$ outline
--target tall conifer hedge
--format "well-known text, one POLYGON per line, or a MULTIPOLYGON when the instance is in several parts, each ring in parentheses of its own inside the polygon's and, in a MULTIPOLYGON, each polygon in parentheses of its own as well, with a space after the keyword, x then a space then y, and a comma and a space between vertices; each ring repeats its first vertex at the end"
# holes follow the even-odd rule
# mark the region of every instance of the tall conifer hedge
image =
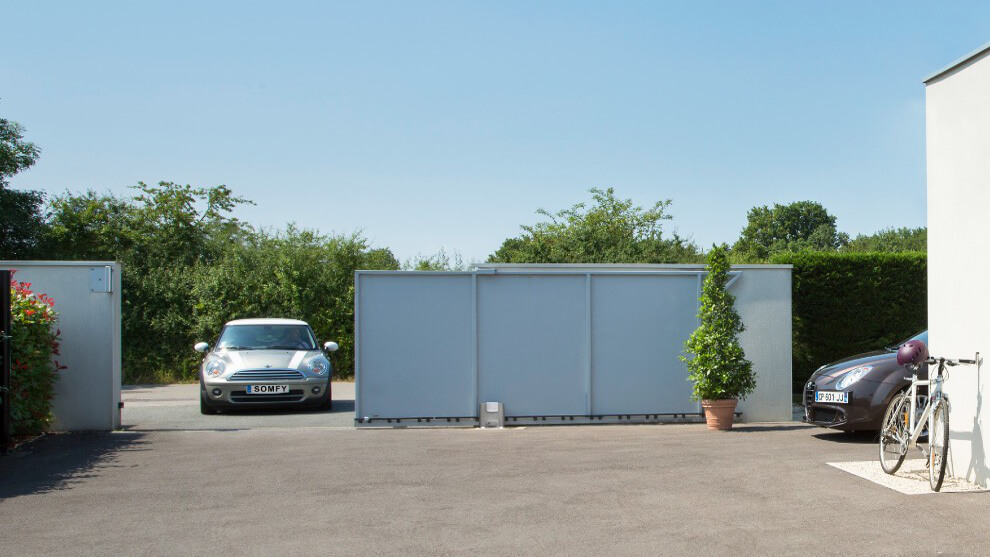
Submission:
POLYGON ((793 264, 793 390, 798 393, 816 368, 832 361, 891 345, 927 328, 927 254, 917 252, 897 253, 826 253, 810 252, 779 254, 771 259, 771 264, 793 264))

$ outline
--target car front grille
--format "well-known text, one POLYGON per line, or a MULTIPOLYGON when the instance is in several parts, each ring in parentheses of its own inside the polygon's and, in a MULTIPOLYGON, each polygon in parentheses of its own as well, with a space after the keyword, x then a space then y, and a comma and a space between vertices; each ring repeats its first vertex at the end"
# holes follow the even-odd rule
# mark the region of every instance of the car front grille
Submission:
POLYGON ((304 390, 290 390, 287 394, 269 395, 249 395, 244 391, 232 391, 230 394, 230 401, 237 403, 266 403, 289 402, 297 402, 303 399, 304 394, 304 390))
POLYGON ((839 410, 831 408, 817 407, 812 407, 810 414, 810 421, 815 423, 830 424, 839 422, 844 420, 844 414, 839 410))
POLYGON ((234 373, 228 379, 228 381, 272 381, 295 380, 300 380, 304 378, 303 373, 293 370, 243 370, 234 373))
POLYGON ((825 425, 840 423, 846 420, 844 411, 834 408, 814 406, 815 402, 815 397, 816 385, 813 381, 807 383, 803 396, 804 404, 807 414, 807 420, 810 422, 825 425))

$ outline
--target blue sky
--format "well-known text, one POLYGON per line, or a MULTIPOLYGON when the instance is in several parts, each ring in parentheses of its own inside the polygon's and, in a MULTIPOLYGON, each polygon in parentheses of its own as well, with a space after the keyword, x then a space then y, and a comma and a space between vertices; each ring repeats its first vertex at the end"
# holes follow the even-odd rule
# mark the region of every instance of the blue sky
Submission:
POLYGON ((589 187, 609 187, 643 205, 672 198, 670 229, 705 245, 736 240, 751 206, 808 199, 822 202, 849 234, 925 225, 924 98, 922 78, 990 40, 990 3, 920 2, 265 2, 169 2, 2 2, 6 48, 0 60, 0 116, 21 122, 44 151, 38 165, 12 180, 15 187, 58 192, 94 189, 126 194, 129 184, 165 180, 208 186, 222 183, 258 204, 236 214, 256 226, 281 227, 288 221, 327 232, 361 231, 377 246, 389 246, 401 259, 445 249, 479 261, 536 219, 536 208, 557 210, 588 199, 589 187))

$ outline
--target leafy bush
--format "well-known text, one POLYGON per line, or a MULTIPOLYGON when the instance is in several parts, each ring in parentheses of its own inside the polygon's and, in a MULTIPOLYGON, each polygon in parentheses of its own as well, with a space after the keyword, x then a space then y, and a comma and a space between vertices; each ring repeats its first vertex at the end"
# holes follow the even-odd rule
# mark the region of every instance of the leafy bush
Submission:
POLYGON ((675 233, 664 237, 661 224, 673 218, 667 213, 671 200, 659 201, 647 209, 634 205, 631 199, 619 199, 611 187, 606 190, 590 189, 595 204, 587 208, 583 202, 553 214, 540 208, 536 213, 550 220, 530 226, 522 226, 524 233, 518 237, 506 239, 496 252, 487 258, 489 263, 669 263, 700 262, 704 258, 695 244, 675 233))
POLYGON ((161 181, 157 185, 137 184, 137 196, 129 198, 91 192, 77 195, 65 194, 52 201, 47 257, 52 259, 113 260, 122 262, 122 308, 123 382, 128 383, 151 383, 194 380, 199 357, 190 349, 194 342, 213 339, 225 321, 241 317, 287 317, 307 320, 321 339, 337 341, 342 348, 332 356, 337 378, 353 375, 353 274, 356 269, 398 269, 398 263, 388 249, 371 249, 361 235, 327 236, 289 226, 282 232, 258 231, 230 216, 235 207, 248 201, 237 197, 225 186, 198 188, 161 181))
POLYGON ((10 395, 12 432, 16 434, 36 434, 46 429, 53 420, 51 404, 58 372, 65 368, 52 358, 58 355, 59 330, 53 331, 57 320, 53 299, 44 294, 35 294, 30 289, 31 283, 11 281, 12 323, 10 335, 12 348, 11 391, 10 395))
POLYGON ((893 344, 927 328, 927 261, 925 253, 820 253, 779 254, 771 259, 772 263, 793 265, 793 389, 798 392, 816 368, 826 363, 893 344))
POLYGON ((334 340, 341 348, 331 355, 335 378, 353 377, 354 331, 354 271, 361 269, 398 269, 398 263, 388 250, 371 250, 361 236, 327 236, 289 226, 285 231, 276 233, 260 232, 243 245, 232 246, 218 263, 196 267, 191 295, 195 300, 190 331, 183 354, 191 364, 181 368, 185 374, 177 379, 194 379, 198 359, 189 348, 196 341, 214 342, 224 322, 237 318, 270 317, 294 318, 307 321, 321 341, 334 340))
POLYGON ((699 314, 702 323, 685 343, 685 348, 693 357, 681 357, 686 363, 693 386, 692 400, 718 400, 743 398, 754 390, 756 385, 756 376, 739 343, 738 334, 744 331, 744 325, 734 307, 735 297, 726 290, 730 266, 726 248, 716 246, 708 254, 708 273, 704 281, 699 314))

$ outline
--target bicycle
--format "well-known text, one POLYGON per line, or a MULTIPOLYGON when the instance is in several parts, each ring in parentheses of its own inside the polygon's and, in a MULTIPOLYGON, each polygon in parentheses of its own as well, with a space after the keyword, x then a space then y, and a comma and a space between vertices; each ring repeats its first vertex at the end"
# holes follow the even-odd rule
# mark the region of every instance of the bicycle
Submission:
POLYGON ((883 418, 879 440, 880 463, 884 473, 893 474, 900 468, 910 447, 915 445, 925 456, 931 490, 938 492, 941 488, 944 478, 949 440, 949 401, 942 391, 943 381, 949 376, 945 367, 963 364, 976 364, 979 358, 978 352, 975 360, 928 357, 927 348, 919 341, 911 341, 902 347, 898 354, 898 361, 912 372, 910 389, 895 396, 888 406, 883 418), (928 380, 920 380, 917 375, 922 364, 937 365, 937 370, 933 380, 930 371, 928 380), (928 387, 928 393, 919 417, 918 410, 920 406, 918 391, 919 387, 928 387), (918 344, 908 350, 914 352, 905 356, 903 362, 901 351, 914 342, 918 344), (927 431, 927 449, 919 444, 918 440, 927 431))

